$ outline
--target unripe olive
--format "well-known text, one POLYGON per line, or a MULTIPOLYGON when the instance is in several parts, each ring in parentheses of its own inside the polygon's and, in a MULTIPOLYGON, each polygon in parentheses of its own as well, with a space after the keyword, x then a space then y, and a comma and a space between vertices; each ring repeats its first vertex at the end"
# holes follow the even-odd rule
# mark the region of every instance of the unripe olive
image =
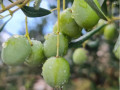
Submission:
POLYGON ((104 30, 104 36, 106 40, 110 40, 114 39, 116 31, 116 29, 115 24, 111 23, 112 24, 107 25, 104 30))
MULTIPOLYGON (((100 19, 97 25, 97 27, 99 27, 106 23, 106 21, 102 19, 100 19)), ((99 31, 99 34, 103 34, 104 32, 105 27, 103 28, 99 31)))
POLYGON ((87 52, 86 50, 82 48, 79 48, 75 50, 73 54, 73 62, 78 65, 81 65, 82 64, 88 59, 87 52))
POLYGON ((26 57, 28 57, 30 55, 31 51, 31 46, 28 41, 26 37, 17 35, 14 35, 14 36, 10 38, 4 43, 3 43, 2 47, 3 45, 2 52, 1 56, 3 61, 3 62, 8 65, 17 65, 21 64, 25 61, 26 57))
POLYGON ((35 67, 40 66, 44 61, 44 57, 45 59, 44 53, 43 46, 41 42, 36 40, 31 40, 33 45, 32 47, 31 45, 32 51, 29 57, 26 59, 25 64, 26 64, 31 67, 35 67))
MULTIPOLYGON (((82 28, 78 26, 74 19, 71 17, 72 13, 72 10, 69 8, 65 10, 61 13, 60 18, 60 32, 61 32, 71 38, 76 38, 80 37, 82 28)), ((57 21, 53 29, 55 31, 53 32, 57 32, 57 23, 58 25, 57 21)))
POLYGON ((44 64, 42 70, 43 70, 42 73, 44 79, 50 86, 54 87, 58 87, 62 85, 67 82, 70 76, 70 67, 68 62, 63 58, 60 58, 52 57, 48 59, 44 64))
MULTIPOLYGON (((46 38, 45 42, 44 43, 44 53, 46 57, 49 57, 56 56, 57 50, 57 35, 53 33, 51 34, 49 34, 46 38)), ((59 55, 62 56, 66 54, 68 47, 68 40, 64 35, 60 33, 59 36, 59 42, 60 40, 59 45, 59 55)))
MULTIPOLYGON (((97 23, 99 19, 99 17, 93 9, 83 0, 74 0, 74 2, 72 8, 72 16, 77 23, 80 27, 84 27, 86 29, 90 29, 97 24, 97 23)), ((100 7, 98 0, 93 0, 97 6, 98 7, 100 7)))

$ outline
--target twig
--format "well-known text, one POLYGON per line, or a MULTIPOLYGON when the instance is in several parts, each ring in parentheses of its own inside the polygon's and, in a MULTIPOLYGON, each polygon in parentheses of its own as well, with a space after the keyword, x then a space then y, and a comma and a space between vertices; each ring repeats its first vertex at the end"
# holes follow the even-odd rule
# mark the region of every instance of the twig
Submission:
POLYGON ((9 5, 9 6, 6 7, 5 9, 0 10, 0 13, 4 12, 4 11, 9 10, 11 8, 17 5, 17 4, 19 4, 23 2, 23 4, 22 5, 19 5, 19 8, 23 7, 23 6, 29 2, 29 0, 19 0, 19 1, 17 1, 9 5), (24 2, 23 2, 24 1, 24 2))
POLYGON ((18 4, 22 3, 24 0, 19 0, 11 4, 4 9, 0 10, 0 14, 1 13, 5 11, 8 10, 13 7, 17 5, 18 4))

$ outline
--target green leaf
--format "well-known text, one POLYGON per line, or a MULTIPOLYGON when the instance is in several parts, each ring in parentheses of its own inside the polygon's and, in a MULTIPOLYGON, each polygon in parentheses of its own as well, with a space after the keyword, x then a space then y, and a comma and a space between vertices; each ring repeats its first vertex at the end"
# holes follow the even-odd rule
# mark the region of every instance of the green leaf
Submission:
POLYGON ((11 18, 7 20, 4 24, 0 25, 0 33, 2 31, 5 26, 12 18, 11 16, 11 18))
POLYGON ((102 6, 105 0, 98 0, 98 1, 100 4, 100 6, 102 6))
POLYGON ((108 24, 103 24, 103 25, 92 30, 86 34, 82 36, 76 41, 76 40, 71 42, 69 45, 69 48, 74 47, 80 47, 82 43, 91 37, 96 33, 106 26, 108 24))
POLYGON ((8 0, 12 3, 14 2, 12 0, 8 0))
POLYGON ((85 0, 91 7, 98 15, 99 17, 105 20, 107 20, 107 18, 100 8, 98 8, 96 4, 95 4, 93 0, 85 0))
POLYGON ((34 9, 34 7, 31 7, 25 6, 20 9, 24 12, 24 13, 26 16, 31 17, 41 17, 47 15, 51 13, 52 12, 48 10, 43 8, 39 8, 38 10, 34 9))
POLYGON ((115 52, 120 45, 120 33, 118 39, 116 43, 113 51, 115 52))

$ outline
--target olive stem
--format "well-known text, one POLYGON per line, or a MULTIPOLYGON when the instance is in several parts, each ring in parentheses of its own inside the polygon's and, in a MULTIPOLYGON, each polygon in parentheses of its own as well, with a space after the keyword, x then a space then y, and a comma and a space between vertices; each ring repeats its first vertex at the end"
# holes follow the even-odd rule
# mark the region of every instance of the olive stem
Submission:
POLYGON ((65 10, 65 6, 66 2, 67 1, 63 0, 63 10, 65 10))
POLYGON ((59 38, 60 26, 60 0, 57 0, 57 6, 58 18, 58 24, 57 37, 57 53, 56 57, 59 57, 59 42, 60 44, 59 38))
POLYGON ((49 10, 52 12, 56 10, 57 10, 57 8, 53 8, 55 9, 49 10))
POLYGON ((116 21, 114 20, 120 20, 120 17, 112 17, 112 20, 116 21))
POLYGON ((28 27, 27 17, 26 15, 25 20, 26 32, 25 36, 26 36, 28 40, 32 47, 32 43, 31 40, 29 36, 28 27))
POLYGON ((20 8, 27 4, 30 0, 19 0, 15 2, 6 7, 4 8, 6 9, 1 9, 0 12, 1 13, 7 10, 8 10, 13 7, 21 3, 24 3, 21 5, 19 5, 19 9, 20 8))
POLYGON ((10 15, 11 15, 11 14, 12 13, 12 14, 15 12, 20 9, 18 8, 12 11, 11 12, 10 14, 9 12, 9 14, 8 14, 4 16, 0 15, 1 16, 0 19, 2 19, 10 15))

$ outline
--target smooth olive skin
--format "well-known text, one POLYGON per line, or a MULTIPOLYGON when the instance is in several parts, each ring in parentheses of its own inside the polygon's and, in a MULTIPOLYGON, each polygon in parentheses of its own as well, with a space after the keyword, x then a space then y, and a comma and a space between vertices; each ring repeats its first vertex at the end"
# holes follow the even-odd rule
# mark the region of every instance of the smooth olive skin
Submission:
MULTIPOLYGON (((74 2, 72 8, 72 16, 76 22, 79 26, 89 30, 90 29, 92 29, 97 23, 100 18, 99 17, 93 9, 83 0, 74 0, 74 2)), ((98 7, 100 8, 100 6, 98 0, 93 0, 98 7)))
MULTIPOLYGON (((80 37, 82 29, 82 28, 78 26, 74 19, 71 17, 72 13, 72 10, 69 8, 65 10, 60 14, 60 32, 66 35, 72 39, 80 37)), ((53 30, 56 34, 57 30, 57 23, 58 25, 57 21, 53 29, 53 30)))
MULTIPOLYGON (((99 27, 106 23, 106 21, 102 19, 101 18, 98 22, 97 27, 99 27)), ((104 33, 104 31, 105 27, 103 28, 97 33, 102 34, 104 33)))
POLYGON ((2 50, 2 54, 1 55, 2 59, 5 64, 13 66, 11 65, 18 65, 22 64, 25 60, 31 53, 31 46, 28 41, 26 37, 25 36, 15 35, 10 38, 4 43, 3 43, 2 47, 3 46, 2 50))
POLYGON ((82 64, 88 59, 87 52, 86 50, 82 48, 79 48, 75 50, 73 54, 73 62, 78 65, 81 65, 82 64))
POLYGON ((53 87, 57 87, 61 86, 67 82, 70 76, 70 68, 69 64, 65 59, 60 57, 61 58, 52 57, 48 59, 44 64, 42 70, 43 70, 42 73, 44 79, 49 85, 53 87))
POLYGON ((107 40, 113 40, 115 36, 116 30, 115 24, 111 23, 112 24, 107 25, 104 30, 104 38, 107 40))
POLYGON ((29 57, 26 59, 25 64, 30 67, 35 67, 40 66, 44 61, 44 57, 45 59, 44 53, 43 46, 41 42, 36 40, 31 40, 33 45, 31 46, 32 50, 32 51, 29 57))
MULTIPOLYGON (((45 42, 44 43, 44 53, 46 57, 49 57, 56 56, 57 50, 57 35, 53 33, 51 34, 49 34, 46 38, 45 42)), ((59 46, 60 44, 59 49, 59 55, 62 56, 66 54, 68 49, 68 40, 64 35, 60 33, 60 42, 59 46)))

